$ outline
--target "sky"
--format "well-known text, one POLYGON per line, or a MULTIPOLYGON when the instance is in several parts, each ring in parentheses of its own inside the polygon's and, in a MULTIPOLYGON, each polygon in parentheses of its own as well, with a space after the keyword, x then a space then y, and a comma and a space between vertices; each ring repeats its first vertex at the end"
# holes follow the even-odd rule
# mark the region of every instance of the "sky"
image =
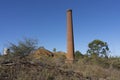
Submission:
POLYGON ((47 49, 52 51, 54 47, 55 49, 56 47, 57 51, 62 51, 66 52, 66 38, 67 34, 66 25, 66 12, 68 9, 72 9, 73 15, 73 20, 74 36, 75 50, 78 50, 84 54, 87 51, 88 47, 88 43, 96 39, 99 39, 105 42, 107 42, 111 52, 110 55, 115 56, 120 56, 120 28, 120 0, 0 0, 0 50, 1 54, 3 52, 3 48, 8 47, 10 42, 15 43, 15 44, 20 40, 21 40, 25 37, 29 38, 38 39, 39 41, 38 47, 39 46, 43 46, 47 49))

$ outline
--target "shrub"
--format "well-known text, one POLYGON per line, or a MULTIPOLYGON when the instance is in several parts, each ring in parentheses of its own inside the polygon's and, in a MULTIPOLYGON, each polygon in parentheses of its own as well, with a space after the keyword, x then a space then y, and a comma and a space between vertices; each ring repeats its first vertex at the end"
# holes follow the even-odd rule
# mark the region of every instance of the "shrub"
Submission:
POLYGON ((9 49, 10 49, 12 54, 15 55, 19 56, 23 56, 27 55, 31 53, 31 51, 35 50, 37 48, 36 44, 37 46, 37 40, 25 38, 23 41, 18 41, 18 44, 10 43, 9 49))

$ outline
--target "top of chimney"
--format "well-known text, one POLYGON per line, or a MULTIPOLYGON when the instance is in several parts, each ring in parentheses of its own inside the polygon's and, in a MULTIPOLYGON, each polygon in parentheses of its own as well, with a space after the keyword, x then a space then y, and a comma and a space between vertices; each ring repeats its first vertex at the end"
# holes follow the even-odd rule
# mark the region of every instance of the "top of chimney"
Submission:
POLYGON ((72 11, 72 9, 68 9, 67 12, 72 11))

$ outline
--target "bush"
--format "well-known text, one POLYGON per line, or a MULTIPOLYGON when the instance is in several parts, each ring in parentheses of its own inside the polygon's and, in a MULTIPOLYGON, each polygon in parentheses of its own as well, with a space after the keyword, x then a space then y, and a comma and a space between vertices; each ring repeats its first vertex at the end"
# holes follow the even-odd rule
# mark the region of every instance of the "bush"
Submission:
POLYGON ((14 55, 23 56, 30 54, 31 52, 37 48, 36 44, 37 46, 37 40, 25 38, 23 41, 18 41, 18 44, 10 43, 9 49, 10 49, 12 54, 14 55))

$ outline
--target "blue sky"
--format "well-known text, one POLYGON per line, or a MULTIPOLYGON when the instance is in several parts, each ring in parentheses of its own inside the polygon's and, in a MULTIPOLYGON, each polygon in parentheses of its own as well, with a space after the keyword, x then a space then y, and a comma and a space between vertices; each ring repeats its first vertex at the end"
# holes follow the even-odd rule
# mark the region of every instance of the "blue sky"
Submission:
POLYGON ((120 0, 0 0, 0 48, 0 52, 2 52, 3 48, 8 46, 9 42, 11 42, 15 43, 20 40, 21 40, 25 37, 38 39, 39 41, 39 46, 43 46, 48 49, 52 51, 53 48, 55 48, 59 51, 66 51, 66 10, 70 8, 71 9, 73 10, 73 18, 75 46, 75 50, 79 50, 83 53, 87 52, 88 46, 87 48, 88 43, 95 39, 99 39, 108 43, 111 51, 111 55, 116 56, 120 56, 120 45, 119 47, 120 41, 119 35, 120 33, 120 0))

